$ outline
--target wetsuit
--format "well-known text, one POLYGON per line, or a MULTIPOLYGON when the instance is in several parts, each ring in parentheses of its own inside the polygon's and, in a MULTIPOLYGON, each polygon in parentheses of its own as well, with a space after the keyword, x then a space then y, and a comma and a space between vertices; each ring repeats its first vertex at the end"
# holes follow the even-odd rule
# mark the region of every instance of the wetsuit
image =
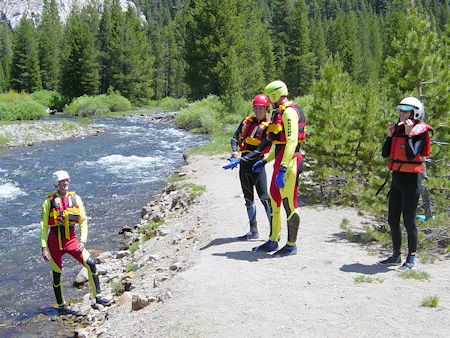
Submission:
POLYGON ((268 200, 267 181, 266 171, 262 170, 260 173, 253 173, 252 168, 253 164, 260 159, 269 149, 268 147, 252 157, 248 158, 244 155, 249 154, 257 148, 266 137, 267 127, 270 119, 258 120, 253 116, 249 116, 240 123, 231 140, 231 146, 232 152, 241 151, 242 156, 239 168, 239 174, 241 186, 244 196, 250 227, 250 232, 257 233, 256 208, 254 201, 254 188, 256 188, 257 193, 265 209, 267 217, 270 223, 270 208, 268 200), (244 125, 246 130, 243 132, 244 125))
POLYGON ((87 240, 88 228, 85 210, 83 203, 80 197, 73 192, 68 192, 64 197, 58 193, 50 194, 43 204, 40 223, 41 231, 41 248, 48 248, 51 258, 50 262, 53 276, 53 287, 56 299, 59 306, 63 306, 65 303, 61 279, 62 267, 62 258, 65 253, 68 253, 86 267, 92 294, 95 298, 100 292, 100 286, 95 263, 90 257, 89 252, 85 249, 81 252, 76 251, 79 243, 75 231, 75 226, 78 225, 80 229, 80 240, 85 243, 87 240), (50 231, 47 230, 50 226, 50 231))
MULTIPOLYGON (((400 216, 403 215, 403 221, 407 232, 408 246, 408 256, 414 256, 417 249, 418 237, 418 233, 415 220, 416 216, 418 202, 421 190, 422 190, 420 173, 403 171, 402 165, 398 165, 397 169, 392 171, 392 180, 389 193, 388 210, 388 222, 390 226, 394 255, 399 255, 401 246, 402 236, 400 222, 400 216)), ((404 150, 406 154, 407 159, 411 160, 421 154, 425 146, 427 134, 426 132, 416 136, 409 136, 405 135, 404 125, 396 128, 392 137, 387 137, 382 148, 382 157, 392 157, 393 139, 398 138, 406 138, 404 150)))
POLYGON ((277 131, 276 135, 272 135, 270 126, 269 128, 269 139, 274 143, 269 153, 266 157, 267 163, 275 158, 274 168, 270 188, 270 194, 272 213, 271 232, 269 240, 276 242, 280 241, 282 219, 281 214, 281 204, 283 204, 287 217, 288 237, 286 245, 295 246, 297 237, 300 220, 298 210, 298 179, 303 166, 302 156, 299 150, 299 134, 303 132, 304 126, 304 117, 302 113, 291 106, 279 109, 273 112, 272 119, 272 123, 280 128, 277 131), (276 178, 281 166, 286 169, 285 184, 283 188, 276 188, 276 178), (282 140, 274 136, 281 134, 283 135, 282 140), (278 119, 278 122, 273 120, 278 119))

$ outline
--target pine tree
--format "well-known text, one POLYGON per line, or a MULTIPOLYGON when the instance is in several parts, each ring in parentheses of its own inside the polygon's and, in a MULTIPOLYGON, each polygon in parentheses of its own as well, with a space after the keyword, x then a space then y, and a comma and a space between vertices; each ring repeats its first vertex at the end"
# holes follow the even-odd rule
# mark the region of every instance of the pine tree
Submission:
POLYGON ((243 1, 231 0, 220 2, 209 0, 194 0, 186 12, 187 21, 186 34, 185 58, 187 62, 186 82, 191 86, 190 97, 195 98, 202 98, 208 94, 225 95, 236 98, 241 97, 250 98, 263 88, 265 76, 263 66, 270 64, 270 53, 261 51, 268 43, 259 44, 260 38, 265 32, 262 23, 262 14, 255 7, 252 1, 247 0, 243 1), (232 87, 236 93, 232 95, 226 81, 222 82, 220 80, 234 78, 233 74, 241 73, 241 78, 232 87))
POLYGON ((4 21, 0 25, 0 93, 9 90, 10 86, 10 76, 11 66, 13 54, 13 36, 12 32, 9 27, 4 21))
POLYGON ((113 37, 113 26, 111 16, 111 9, 109 1, 104 2, 104 6, 99 26, 98 41, 99 57, 101 68, 101 93, 106 93, 111 85, 112 71, 112 59, 113 37))
POLYGON ((67 21, 65 37, 65 51, 62 69, 62 91, 65 96, 69 98, 75 98, 84 95, 94 95, 98 94, 100 86, 100 65, 98 61, 98 52, 93 33, 86 17, 82 12, 76 11, 72 11, 67 21))
POLYGON ((283 78, 285 71, 287 56, 287 41, 288 39, 286 34, 288 27, 287 19, 290 15, 292 8, 289 0, 275 0, 271 2, 271 6, 272 14, 270 22, 271 37, 273 42, 274 57, 275 63, 275 71, 274 78, 283 78))
POLYGON ((23 15, 14 33, 13 46, 13 57, 11 71, 11 88, 17 91, 23 91, 31 93, 42 88, 39 66, 39 61, 37 49, 36 36, 32 22, 23 15))
POLYGON ((289 29, 287 35, 287 56, 285 73, 283 77, 287 85, 292 96, 297 96, 309 93, 312 82, 315 76, 315 62, 314 55, 311 51, 311 43, 309 34, 308 9, 304 0, 298 0, 290 16, 287 20, 289 29))
POLYGON ((139 101, 149 99, 152 95, 153 58, 150 44, 136 12, 130 8, 123 15, 115 0, 111 7, 112 20, 113 24, 112 63, 111 67, 112 71, 111 85, 123 95, 133 101, 139 101))
POLYGON ((57 5, 55 0, 44 0, 43 13, 42 12, 41 22, 37 29, 39 37, 39 54, 41 77, 43 88, 49 90, 58 90, 60 75, 60 71, 61 67, 60 62, 60 53, 62 45, 62 26, 59 17, 57 5))
MULTIPOLYGON (((325 63, 327 59, 327 53, 325 31, 324 24, 320 16, 320 10, 316 1, 314 6, 316 7, 312 9, 312 16, 310 32, 311 39, 311 50, 314 54, 315 58, 316 69, 320 69, 325 63)), ((316 77, 318 74, 316 71, 316 77)))

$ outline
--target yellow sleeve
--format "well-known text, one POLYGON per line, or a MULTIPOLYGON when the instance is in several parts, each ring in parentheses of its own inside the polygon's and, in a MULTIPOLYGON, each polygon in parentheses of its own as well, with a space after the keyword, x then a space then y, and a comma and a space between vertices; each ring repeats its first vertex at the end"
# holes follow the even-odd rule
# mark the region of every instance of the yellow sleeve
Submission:
POLYGON ((88 225, 85 208, 83 203, 81 199, 77 194, 76 196, 77 202, 80 212, 80 222, 79 226, 80 230, 80 241, 85 243, 87 242, 88 232, 88 225))
POLYGON ((48 198, 43 202, 42 207, 40 223, 41 234, 40 236, 41 244, 41 248, 45 248, 47 247, 48 227, 48 220, 50 208, 50 201, 48 198))
POLYGON ((282 119, 285 131, 286 137, 286 144, 281 164, 287 167, 293 156, 296 148, 298 144, 298 115, 295 109, 289 106, 284 112, 282 116, 282 119))

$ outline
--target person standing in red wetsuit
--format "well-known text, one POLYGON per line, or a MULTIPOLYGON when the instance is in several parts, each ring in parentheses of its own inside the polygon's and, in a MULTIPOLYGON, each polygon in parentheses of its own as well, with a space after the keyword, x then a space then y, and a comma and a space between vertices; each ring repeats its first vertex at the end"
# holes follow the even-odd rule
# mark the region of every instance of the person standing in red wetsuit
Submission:
POLYGON ((97 303, 107 305, 111 303, 112 299, 105 297, 100 294, 100 285, 96 266, 85 246, 87 241, 88 231, 87 219, 84 206, 80 197, 74 192, 69 191, 70 178, 69 173, 63 170, 59 170, 54 173, 52 179, 57 191, 48 195, 42 206, 42 211, 40 223, 41 231, 40 242, 41 240, 41 251, 43 259, 50 262, 53 276, 53 287, 58 306, 59 313, 65 313, 69 311, 66 306, 63 293, 63 288, 61 279, 62 267, 62 258, 65 253, 70 254, 86 268, 88 272, 88 277, 91 288, 91 292, 97 303), (74 228, 78 225, 80 229, 80 240, 79 242, 74 228))

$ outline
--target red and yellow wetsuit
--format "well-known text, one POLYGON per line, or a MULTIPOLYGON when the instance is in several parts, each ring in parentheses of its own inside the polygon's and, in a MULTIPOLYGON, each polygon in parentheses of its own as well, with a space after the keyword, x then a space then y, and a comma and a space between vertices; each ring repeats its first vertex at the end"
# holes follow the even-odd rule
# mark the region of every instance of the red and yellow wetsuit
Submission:
POLYGON ((271 123, 268 129, 268 137, 273 144, 270 151, 264 158, 269 162, 275 159, 274 168, 270 188, 270 196, 272 212, 271 232, 269 240, 277 242, 280 240, 281 230, 281 204, 282 202, 287 216, 288 236, 287 245, 296 246, 297 235, 300 221, 298 210, 298 178, 303 165, 302 156, 299 150, 299 142, 304 140, 306 136, 306 122, 303 113, 298 105, 294 101, 289 101, 279 106, 277 110, 273 112, 271 123), (277 188, 275 182, 281 165, 286 168, 285 184, 284 188, 277 188))
POLYGON ((96 267, 88 251, 84 248, 80 253, 77 249, 79 243, 75 231, 75 226, 78 225, 80 229, 80 241, 86 243, 88 232, 88 225, 84 206, 80 197, 73 192, 67 192, 65 196, 55 193, 49 194, 42 206, 42 211, 40 223, 41 231, 41 248, 48 248, 51 258, 51 266, 53 274, 53 286, 58 305, 64 305, 64 301, 63 290, 61 281, 62 263, 62 258, 65 253, 68 253, 86 267, 93 297, 96 297, 100 290, 96 267))

